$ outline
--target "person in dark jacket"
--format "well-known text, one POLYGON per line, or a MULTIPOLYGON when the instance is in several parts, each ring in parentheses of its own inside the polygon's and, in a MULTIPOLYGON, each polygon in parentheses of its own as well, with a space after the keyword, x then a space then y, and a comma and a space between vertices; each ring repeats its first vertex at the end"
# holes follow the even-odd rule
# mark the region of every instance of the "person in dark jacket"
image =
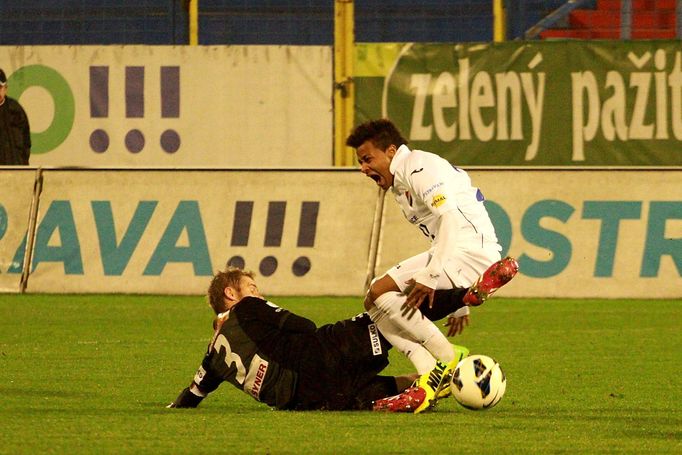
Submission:
POLYGON ((24 110, 16 100, 7 96, 8 85, 6 76, 3 70, 0 68, 0 165, 29 165, 29 160, 31 147, 30 128, 28 118, 24 110))

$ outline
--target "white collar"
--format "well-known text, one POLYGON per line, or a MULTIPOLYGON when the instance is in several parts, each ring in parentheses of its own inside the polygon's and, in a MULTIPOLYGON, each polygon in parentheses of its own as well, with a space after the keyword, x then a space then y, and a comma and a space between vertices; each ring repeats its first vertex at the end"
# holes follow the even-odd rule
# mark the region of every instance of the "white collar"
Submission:
POLYGON ((392 159, 390 164, 389 169, 392 175, 395 175, 399 165, 401 165, 403 161, 407 158, 411 151, 407 146, 408 145, 402 144, 397 150, 392 159))

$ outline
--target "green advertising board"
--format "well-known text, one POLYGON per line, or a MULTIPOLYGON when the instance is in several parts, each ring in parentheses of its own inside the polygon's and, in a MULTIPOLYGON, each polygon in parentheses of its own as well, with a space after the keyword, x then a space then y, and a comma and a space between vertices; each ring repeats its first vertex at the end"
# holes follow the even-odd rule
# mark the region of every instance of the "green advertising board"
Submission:
POLYGON ((476 43, 459 44, 385 43, 358 44, 356 54, 356 123, 372 118, 385 117, 395 122, 414 148, 435 152, 458 165, 509 166, 682 166, 682 43, 677 41, 539 41, 534 42, 476 43))

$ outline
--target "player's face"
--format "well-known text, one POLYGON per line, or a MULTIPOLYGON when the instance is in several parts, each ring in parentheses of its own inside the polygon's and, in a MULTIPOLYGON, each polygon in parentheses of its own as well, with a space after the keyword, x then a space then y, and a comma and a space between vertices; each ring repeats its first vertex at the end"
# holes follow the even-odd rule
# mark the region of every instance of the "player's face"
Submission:
POLYGON ((369 139, 359 146, 356 150, 356 154, 361 172, 375 181, 378 186, 387 191, 393 185, 393 175, 390 171, 390 163, 396 151, 395 145, 390 145, 386 150, 382 150, 374 145, 369 139))
POLYGON ((262 297, 259 291, 254 279, 248 276, 243 276, 240 280, 239 288, 238 292, 239 300, 251 296, 258 297, 262 297))

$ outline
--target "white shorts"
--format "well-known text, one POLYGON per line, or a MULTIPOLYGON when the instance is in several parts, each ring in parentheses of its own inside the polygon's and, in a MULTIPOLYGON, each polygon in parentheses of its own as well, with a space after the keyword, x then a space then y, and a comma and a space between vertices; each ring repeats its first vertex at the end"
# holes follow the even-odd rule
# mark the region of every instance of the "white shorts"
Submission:
MULTIPOLYGON (((458 254, 448 259, 444 267, 444 273, 440 276, 436 289, 469 288, 486 269, 495 262, 502 258, 495 244, 495 248, 470 250, 458 252, 458 254)), ((418 272, 426 267, 431 257, 431 251, 426 251, 400 262, 385 273, 392 278, 402 292, 406 289, 408 281, 418 272)))

